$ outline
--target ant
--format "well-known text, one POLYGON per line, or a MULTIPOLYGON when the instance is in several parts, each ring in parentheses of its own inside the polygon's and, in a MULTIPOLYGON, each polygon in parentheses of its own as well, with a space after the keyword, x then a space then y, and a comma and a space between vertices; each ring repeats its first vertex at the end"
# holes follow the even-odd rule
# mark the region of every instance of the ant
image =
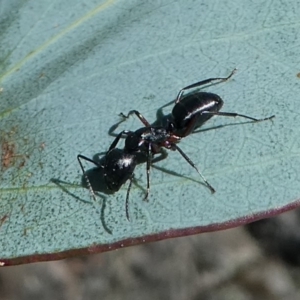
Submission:
POLYGON ((151 125, 139 111, 135 110, 129 111, 128 115, 120 114, 125 120, 134 113, 145 126, 135 131, 124 130, 117 135, 106 154, 104 163, 99 163, 82 155, 78 155, 77 158, 89 188, 95 200, 95 194, 81 162, 81 158, 94 164, 98 167, 104 169, 104 179, 106 184, 109 189, 115 192, 119 190, 124 183, 129 179, 129 185, 127 189, 126 201, 125 205, 126 209, 126 216, 129 221, 129 213, 128 208, 129 196, 134 176, 134 171, 136 166, 142 157, 146 158, 147 188, 144 200, 147 201, 150 190, 150 169, 153 155, 162 153, 163 148, 179 152, 184 159, 195 169, 211 192, 214 194, 215 190, 198 169, 191 159, 177 145, 181 139, 189 135, 197 128, 214 116, 241 117, 256 122, 269 120, 275 117, 274 115, 266 118, 259 119, 238 113, 226 112, 219 112, 223 105, 223 100, 216 94, 205 92, 197 92, 183 97, 184 92, 190 89, 216 82, 215 84, 229 80, 237 70, 235 68, 226 78, 211 78, 194 83, 181 89, 177 95, 173 109, 164 126, 157 126, 151 125), (124 149, 116 148, 119 141, 124 136, 126 136, 124 149))

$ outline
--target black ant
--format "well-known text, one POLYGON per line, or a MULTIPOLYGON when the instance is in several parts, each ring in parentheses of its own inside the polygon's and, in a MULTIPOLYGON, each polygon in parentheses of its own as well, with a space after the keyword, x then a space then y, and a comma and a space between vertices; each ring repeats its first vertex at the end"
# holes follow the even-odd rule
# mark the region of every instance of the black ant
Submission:
POLYGON ((147 190, 144 200, 148 199, 150 188, 150 169, 153 155, 160 153, 165 148, 173 151, 177 150, 186 161, 196 170, 212 193, 216 191, 201 173, 189 157, 179 148, 177 144, 183 138, 190 134, 213 116, 215 115, 231 117, 242 117, 257 122, 273 119, 274 115, 266 118, 260 119, 241 114, 228 112, 219 112, 223 104, 223 100, 216 94, 204 92, 197 92, 183 97, 184 91, 217 81, 222 82, 229 80, 237 70, 235 69, 225 78, 211 78, 197 82, 181 89, 178 94, 171 114, 164 126, 155 126, 150 124, 138 110, 132 110, 126 115, 120 114, 124 119, 128 118, 131 114, 135 114, 145 126, 135 131, 131 131, 125 130, 119 133, 111 145, 105 157, 105 162, 101 164, 91 159, 81 155, 77 156, 81 168, 93 197, 95 198, 94 192, 81 162, 81 158, 93 163, 99 168, 103 168, 105 182, 108 188, 113 191, 118 191, 127 180, 130 180, 126 197, 126 216, 129 221, 128 203, 130 191, 134 175, 135 168, 141 156, 146 157, 147 185, 147 190), (124 134, 126 136, 124 149, 120 149, 116 148, 119 141, 124 134))

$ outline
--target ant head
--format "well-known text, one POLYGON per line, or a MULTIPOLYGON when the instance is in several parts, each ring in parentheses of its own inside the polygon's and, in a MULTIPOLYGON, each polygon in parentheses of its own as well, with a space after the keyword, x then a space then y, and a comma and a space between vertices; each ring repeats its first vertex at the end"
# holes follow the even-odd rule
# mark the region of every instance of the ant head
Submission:
POLYGON ((104 177, 108 188, 113 191, 118 191, 125 182, 132 177, 136 164, 136 157, 133 155, 124 152, 124 150, 114 148, 107 153, 105 158, 104 167, 104 177))

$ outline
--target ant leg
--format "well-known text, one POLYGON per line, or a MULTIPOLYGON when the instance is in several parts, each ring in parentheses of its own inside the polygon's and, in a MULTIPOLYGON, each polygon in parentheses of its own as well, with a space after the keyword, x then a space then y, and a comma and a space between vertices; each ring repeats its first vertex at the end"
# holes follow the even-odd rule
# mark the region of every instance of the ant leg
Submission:
MULTIPOLYGON (((122 120, 118 122, 112 126, 110 128, 108 132, 108 134, 112 136, 117 137, 117 135, 119 134, 115 133, 116 129, 120 126, 119 125, 125 121, 126 117, 125 115, 121 113, 122 114, 118 114, 122 117, 123 117, 123 120, 122 120)), ((124 133, 126 134, 125 130, 124 133)))
POLYGON ((180 90, 176 98, 175 104, 176 102, 177 104, 180 100, 184 92, 185 91, 192 88, 198 87, 204 85, 205 85, 212 82, 217 81, 223 82, 229 80, 234 74, 237 70, 236 67, 227 77, 223 78, 211 78, 204 80, 200 81, 185 87, 180 90))
POLYGON ((123 130, 123 131, 119 133, 109 148, 110 149, 106 152, 108 152, 113 149, 116 148, 117 145, 123 134, 129 135, 127 134, 131 133, 131 131, 125 130, 123 130))
POLYGON ((81 161, 81 159, 85 160, 94 164, 98 167, 102 168, 103 166, 91 159, 82 155, 77 155, 77 158, 79 163, 85 179, 87 183, 89 189, 91 193, 94 200, 96 201, 95 193, 93 189, 89 179, 88 176, 87 176, 81 161))
POLYGON ((132 174, 132 177, 131 175, 129 185, 128 187, 126 197, 125 207, 126 215, 127 220, 130 221, 129 214, 129 196, 132 184, 133 178, 134 178, 134 174, 132 174))
POLYGON ((167 158, 168 156, 168 152, 163 148, 161 148, 159 153, 161 154, 159 156, 152 159, 151 163, 154 164, 167 158))
POLYGON ((175 144, 173 144, 173 149, 178 150, 178 151, 187 162, 196 170, 201 177, 204 182, 205 182, 206 186, 210 189, 211 193, 215 193, 215 189, 213 188, 202 174, 198 169, 196 166, 188 156, 175 144))
POLYGON ((255 118, 245 115, 237 113, 225 112, 213 112, 205 111, 201 113, 203 114, 212 115, 224 116, 229 117, 240 117, 251 120, 255 122, 259 122, 267 120, 270 120, 274 118, 275 116, 276 115, 272 115, 272 116, 260 119, 255 118))
POLYGON ((132 110, 126 115, 125 115, 122 113, 119 114, 119 116, 123 117, 125 119, 129 118, 130 115, 135 114, 139 119, 146 127, 150 127, 151 126, 150 124, 140 112, 136 110, 132 110))
POLYGON ((151 143, 148 144, 147 155, 147 163, 146 167, 147 177, 147 189, 146 194, 144 200, 144 201, 148 201, 148 198, 150 190, 150 171, 151 165, 152 155, 150 155, 151 151, 151 143))

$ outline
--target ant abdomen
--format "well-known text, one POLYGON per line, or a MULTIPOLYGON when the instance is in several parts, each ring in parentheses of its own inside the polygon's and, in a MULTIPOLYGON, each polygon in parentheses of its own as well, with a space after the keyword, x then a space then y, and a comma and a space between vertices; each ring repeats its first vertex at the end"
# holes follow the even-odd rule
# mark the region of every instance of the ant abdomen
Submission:
POLYGON ((186 96, 176 103, 172 111, 173 121, 177 130, 184 132, 187 127, 191 126, 189 132, 192 132, 195 128, 199 127, 213 116, 212 114, 207 114, 207 112, 219 112, 223 104, 223 100, 217 95, 212 93, 202 92, 198 92, 186 96))

